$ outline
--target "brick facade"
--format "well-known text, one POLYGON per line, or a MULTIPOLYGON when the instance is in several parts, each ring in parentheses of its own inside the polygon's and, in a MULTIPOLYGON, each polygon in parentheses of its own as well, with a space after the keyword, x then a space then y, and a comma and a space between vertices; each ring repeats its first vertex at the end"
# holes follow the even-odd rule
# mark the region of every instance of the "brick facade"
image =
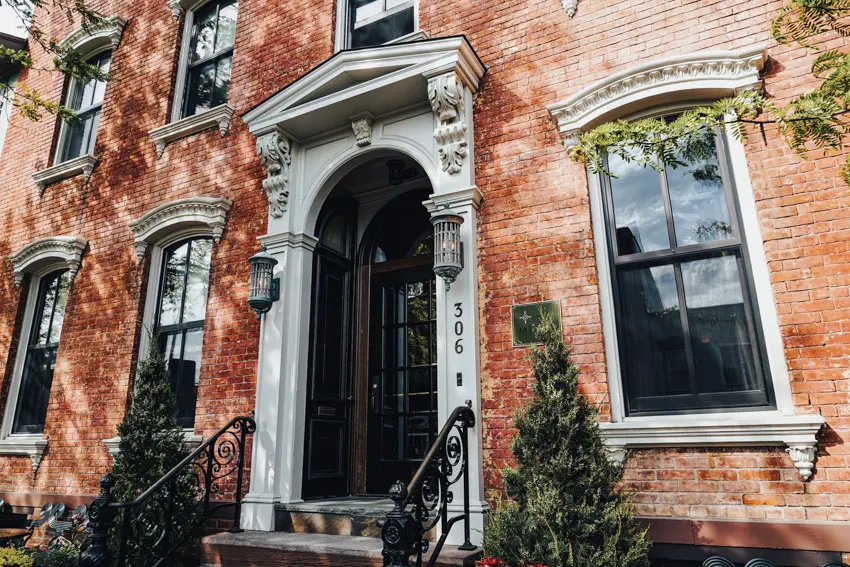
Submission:
MULTIPOLYGON (((198 434, 213 431, 231 416, 254 409, 259 326, 247 303, 247 258, 257 250, 256 238, 266 233, 267 204, 259 186, 263 173, 255 156, 255 139, 237 117, 225 137, 210 129, 170 144, 159 160, 147 131, 168 122, 181 34, 163 0, 97 1, 91 5, 107 14, 118 13, 129 20, 114 59, 96 146, 100 161, 88 183, 77 177, 50 185, 40 199, 30 175, 48 164, 59 128, 50 116, 35 124, 14 115, 0 160, 0 406, 4 406, 21 331, 25 289, 16 289, 9 255, 31 240, 48 235, 82 235, 90 242, 70 295, 47 417, 48 451, 35 478, 28 458, 0 456, 0 492, 93 494, 109 459, 102 440, 113 436, 125 409, 138 347, 149 260, 137 266, 129 223, 159 204, 188 196, 225 196, 233 200, 223 238, 213 251, 196 427, 198 434)), ((576 17, 567 18, 558 0, 419 0, 420 27, 434 37, 465 34, 488 69, 474 104, 476 176, 485 200, 479 218, 480 316, 486 488, 499 489, 498 468, 509 461, 513 413, 528 395, 528 366, 522 350, 511 347, 510 305, 544 299, 561 300, 564 327, 583 372, 583 390, 599 403, 604 419, 609 419, 608 386, 586 172, 568 159, 546 108, 609 74, 667 55, 710 49, 737 49, 766 41, 770 58, 765 71, 766 91, 780 103, 813 87, 810 51, 776 45, 768 36, 770 20, 783 3, 779 0, 581 1, 576 17)), ((747 139, 747 158, 779 316, 797 413, 819 413, 827 419, 813 479, 804 484, 788 455, 779 448, 647 449, 632 453, 625 476, 641 515, 689 518, 847 521, 850 517, 850 452, 843 443, 850 431, 850 191, 837 173, 841 157, 814 151, 805 162, 791 152, 772 127, 747 139)), ((230 98, 238 116, 333 55, 334 0, 294 0, 283 5, 267 0, 240 0, 230 98)), ((22 72, 20 81, 51 99, 59 99, 64 85, 56 73, 22 72)), ((72 29, 57 12, 44 29, 59 39, 72 29)), ((822 48, 850 48, 849 40, 826 36, 819 44, 822 48)), ((36 65, 49 63, 32 45, 36 65)))

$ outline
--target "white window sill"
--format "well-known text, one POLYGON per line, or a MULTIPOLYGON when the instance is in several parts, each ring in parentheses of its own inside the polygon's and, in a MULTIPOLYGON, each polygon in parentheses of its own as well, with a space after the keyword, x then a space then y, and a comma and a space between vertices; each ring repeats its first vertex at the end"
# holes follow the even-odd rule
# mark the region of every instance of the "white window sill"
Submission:
POLYGON ((87 181, 89 179, 98 160, 94 155, 89 154, 75 158, 53 166, 40 170, 32 175, 41 196, 46 186, 57 181, 78 175, 82 173, 87 181))
POLYGON ((784 415, 776 411, 764 412, 746 412, 669 416, 626 417, 623 422, 599 423, 606 445, 618 459, 625 458, 627 449, 661 447, 730 447, 753 446, 785 446, 805 480, 811 475, 817 446, 817 434, 826 420, 820 415, 784 415))
POLYGON ((12 434, 0 440, 0 455, 6 455, 29 456, 31 460, 34 474, 36 473, 46 450, 48 445, 48 438, 40 434, 12 434))
POLYGON ((227 104, 223 104, 216 107, 148 131, 155 144, 158 158, 162 157, 167 144, 180 139, 210 128, 217 127, 222 137, 227 134, 235 111, 233 107, 227 104))
MULTIPOLYGON (((192 430, 184 430, 183 433, 187 448, 193 450, 200 446, 203 441, 203 437, 195 434, 192 430)), ((113 458, 120 452, 120 444, 121 438, 118 436, 103 440, 104 445, 106 446, 109 453, 113 458)))

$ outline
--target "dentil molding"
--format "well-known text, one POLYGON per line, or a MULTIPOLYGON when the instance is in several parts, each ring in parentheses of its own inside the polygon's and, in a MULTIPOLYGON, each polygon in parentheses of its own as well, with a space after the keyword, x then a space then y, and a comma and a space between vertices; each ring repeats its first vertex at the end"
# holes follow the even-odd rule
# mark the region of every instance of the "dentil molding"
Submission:
POLYGON ((87 245, 87 240, 77 236, 52 236, 34 240, 9 257, 13 265, 16 286, 20 286, 26 274, 32 272, 42 265, 49 263, 55 263, 63 265, 68 268, 70 283, 73 281, 81 265, 81 257, 87 245))
POLYGON ((151 130, 149 134, 154 142, 157 154, 157 158, 161 158, 167 145, 175 140, 183 138, 204 130, 217 127, 222 138, 227 134, 235 112, 234 108, 228 104, 223 104, 210 109, 151 130))
POLYGON ((256 148, 261 164, 266 170, 267 177, 261 183, 267 197, 271 216, 279 219, 287 209, 289 191, 290 169, 292 158, 290 140, 282 130, 276 128, 270 132, 258 136, 256 148))
POLYGON ((372 141, 373 119, 372 115, 365 111, 364 113, 357 115, 351 117, 351 122, 352 128, 355 134, 355 142, 358 147, 363 147, 371 145, 372 141))
POLYGON ((464 111, 464 95, 463 86, 454 71, 428 79, 428 97, 437 122, 437 126, 434 133, 438 148, 438 154, 443 170, 451 174, 461 173, 463 162, 468 154, 468 150, 466 137, 467 129, 464 111))
POLYGON ((59 44, 60 48, 76 51, 84 59, 95 53, 108 45, 113 50, 117 49, 120 43, 124 29, 128 20, 116 14, 102 19, 94 24, 78 27, 62 40, 59 44))
POLYGON ((85 180, 89 180, 99 159, 93 155, 84 155, 41 170, 34 173, 32 177, 35 182, 39 192, 39 196, 43 195, 45 189, 49 184, 81 174, 83 175, 85 180))
POLYGON ((637 109, 674 101, 704 99, 716 99, 733 95, 745 90, 762 88, 760 73, 767 59, 765 45, 757 45, 736 51, 705 51, 672 56, 648 62, 609 76, 583 89, 563 101, 547 106, 565 144, 568 148, 576 144, 581 133, 599 124, 622 116, 637 109))
POLYGON ((188 226, 197 225, 204 225, 208 227, 211 236, 216 243, 220 241, 226 222, 226 215, 232 205, 232 200, 222 197, 192 197, 163 204, 151 210, 129 225, 134 234, 134 246, 139 264, 143 261, 148 246, 172 231, 188 226))

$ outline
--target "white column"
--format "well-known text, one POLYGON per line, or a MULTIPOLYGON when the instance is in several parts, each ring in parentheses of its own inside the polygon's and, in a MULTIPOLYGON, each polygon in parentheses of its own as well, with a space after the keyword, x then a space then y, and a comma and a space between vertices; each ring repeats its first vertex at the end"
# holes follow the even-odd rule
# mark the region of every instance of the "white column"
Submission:
POLYGON ((242 517, 242 528, 249 530, 270 531, 274 530, 274 508, 276 503, 300 501, 303 454, 309 331, 309 303, 312 274, 312 261, 316 240, 312 235, 285 232, 261 237, 261 241, 279 262, 275 276, 281 279, 281 297, 264 317, 261 326, 255 417, 257 424, 254 440, 249 493, 245 496, 242 517))

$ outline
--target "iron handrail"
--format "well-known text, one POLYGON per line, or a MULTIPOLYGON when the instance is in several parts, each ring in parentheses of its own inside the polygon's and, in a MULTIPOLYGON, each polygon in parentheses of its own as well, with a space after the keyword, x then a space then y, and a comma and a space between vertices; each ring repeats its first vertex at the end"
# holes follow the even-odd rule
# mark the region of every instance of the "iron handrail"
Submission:
POLYGON ((395 502, 394 509, 387 515, 382 531, 384 565, 388 567, 409 567, 410 556, 416 555, 416 567, 422 567, 422 556, 428 549, 429 543, 424 535, 440 522, 441 533, 428 562, 428 567, 433 567, 453 526, 460 521, 464 521, 464 542, 458 548, 462 550, 473 550, 477 548, 471 542, 471 532, 469 486, 468 430, 475 426, 475 416, 470 402, 453 410, 410 482, 406 485, 398 481, 390 488, 390 496, 395 502), (463 514, 448 518, 448 505, 453 501, 453 493, 448 489, 458 482, 462 482, 463 496, 463 514))

